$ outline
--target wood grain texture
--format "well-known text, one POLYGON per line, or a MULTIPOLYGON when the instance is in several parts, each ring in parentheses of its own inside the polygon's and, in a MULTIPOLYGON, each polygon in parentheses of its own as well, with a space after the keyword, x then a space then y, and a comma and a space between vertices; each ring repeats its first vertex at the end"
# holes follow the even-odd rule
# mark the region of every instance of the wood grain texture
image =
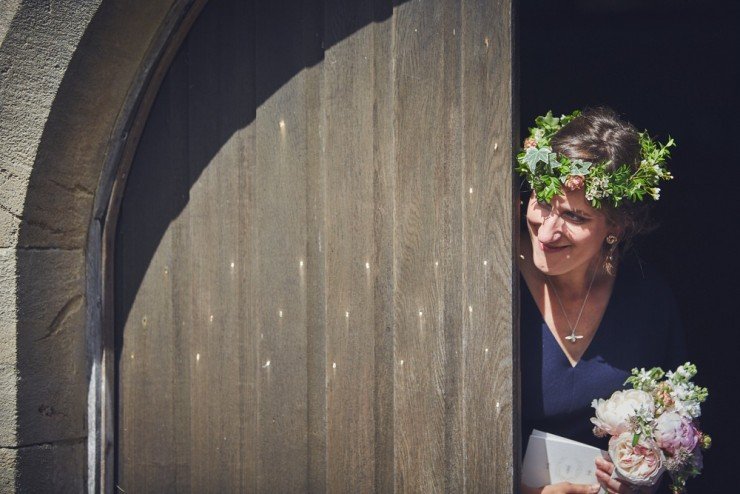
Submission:
POLYGON ((307 326, 308 460, 307 491, 312 492, 327 492, 327 405, 326 384, 328 368, 326 351, 327 331, 327 279, 325 275, 327 267, 326 228, 327 181, 322 138, 325 126, 322 106, 323 66, 320 61, 323 56, 324 30, 324 11, 322 1, 317 0, 303 2, 303 32, 304 44, 306 109, 305 118, 306 146, 306 187, 307 231, 305 275, 306 279, 307 326))
POLYGON ((192 30, 165 79, 143 135, 124 196, 116 248, 118 379, 118 482, 128 492, 514 492, 517 407, 512 260, 512 84, 510 3, 503 1, 313 1, 241 2, 210 2, 192 30))
POLYGON ((247 317, 244 290, 251 287, 241 278, 247 257, 242 245, 249 239, 243 211, 251 211, 246 173, 253 165, 253 148, 250 127, 234 129, 233 123, 237 116, 254 115, 253 52, 252 32, 241 28, 253 18, 247 4, 236 2, 214 5, 203 14, 190 34, 188 42, 189 96, 188 154, 191 186, 187 208, 188 213, 191 332, 190 364, 191 380, 191 482, 194 489, 206 492, 223 492, 241 485, 241 472, 245 463, 244 450, 252 444, 243 442, 242 430, 254 404, 246 401, 248 381, 242 379, 242 367, 257 363, 247 357, 244 336, 248 335, 252 320, 247 317), (212 148, 215 142, 223 143, 215 154, 212 148))
POLYGON ((463 172, 465 186, 469 193, 464 205, 465 248, 463 253, 465 276, 465 294, 470 310, 464 324, 463 380, 465 384, 464 392, 466 461, 465 465, 466 489, 475 492, 510 492, 514 490, 512 444, 518 433, 513 430, 512 414, 516 413, 513 380, 518 371, 513 366, 513 355, 518 349, 513 348, 513 250, 512 213, 511 136, 512 130, 511 17, 510 6, 502 2, 468 1, 462 3, 463 38, 462 81, 462 115, 464 130, 463 146, 465 168, 463 172))
POLYGON ((325 39, 328 45, 323 66, 322 90, 323 128, 322 134, 323 162, 326 175, 327 199, 325 212, 327 257, 326 262, 326 296, 327 318, 326 338, 327 372, 327 492, 374 492, 375 425, 373 401, 375 388, 374 369, 374 318, 374 280, 377 267, 374 257, 373 144, 373 104, 373 81, 372 30, 364 29, 335 44, 351 26, 372 23, 372 4, 367 2, 339 0, 325 2, 325 39))
POLYGON ((303 70, 303 51, 302 12, 294 2, 256 2, 256 65, 257 97, 262 102, 256 111, 256 167, 254 173, 254 254, 253 258, 255 318, 260 335, 259 414, 259 433, 258 492, 305 492, 308 475, 307 425, 308 407, 306 308, 307 292, 304 267, 299 262, 306 258, 306 154, 307 150, 306 91, 303 70), (271 93, 271 89, 278 85, 275 76, 286 73, 298 74, 285 82, 278 91, 271 93))
POLYGON ((185 56, 182 52, 173 66, 172 75, 161 87, 162 96, 155 104, 147 128, 152 130, 144 135, 139 146, 136 159, 161 164, 160 168, 136 167, 131 178, 140 185, 127 194, 127 213, 122 219, 117 239, 117 272, 139 271, 143 265, 148 267, 141 281, 137 282, 136 276, 120 276, 116 278, 116 306, 117 326, 126 326, 125 334, 119 332, 117 354, 119 374, 118 401, 128 405, 119 409, 117 467, 118 485, 139 492, 174 490, 178 484, 178 462, 171 459, 188 457, 189 430, 183 430, 182 412, 189 410, 189 393, 182 390, 189 385, 189 368, 181 366, 182 348, 188 349, 187 335, 176 332, 175 321, 182 316, 175 295, 177 289, 165 272, 172 263, 172 253, 179 234, 177 227, 165 232, 154 255, 149 260, 144 250, 139 248, 146 239, 159 238, 158 225, 153 222, 137 222, 132 219, 143 217, 153 207, 176 207, 182 194, 187 194, 187 160, 186 149, 180 136, 187 134, 187 74, 183 62, 185 56), (161 348, 173 349, 161 354, 161 348), (172 176, 172 180, 163 180, 164 176, 172 176), (160 198, 167 198, 166 202, 160 204, 160 198))
POLYGON ((459 216, 461 190, 450 189, 460 177, 461 157, 447 153, 458 131, 454 121, 454 102, 460 86, 455 81, 457 66, 452 30, 457 28, 454 14, 445 2, 424 3, 410 2, 396 7, 395 86, 395 146, 396 172, 395 191, 396 211, 394 248, 396 268, 395 293, 395 350, 396 354, 395 421, 396 490, 403 492, 431 492, 462 491, 463 481, 461 469, 462 437, 458 432, 461 421, 458 399, 460 389, 460 316, 461 278, 455 276, 461 261, 459 253, 460 222, 445 223, 445 215, 459 216), (447 306, 446 293, 454 293, 454 304, 447 306), (446 203, 450 196, 458 200, 446 203))
POLYGON ((375 249, 373 257, 375 267, 374 284, 374 345, 375 371, 373 416, 375 420, 375 492, 393 492, 395 488, 395 367, 394 338, 395 324, 394 291, 396 271, 394 251, 395 217, 395 114, 393 110, 395 102, 395 64, 393 55, 395 44, 395 19, 391 2, 386 0, 375 0, 373 6, 374 10, 373 43, 374 100, 373 119, 373 198, 375 205, 373 212, 373 230, 375 249))

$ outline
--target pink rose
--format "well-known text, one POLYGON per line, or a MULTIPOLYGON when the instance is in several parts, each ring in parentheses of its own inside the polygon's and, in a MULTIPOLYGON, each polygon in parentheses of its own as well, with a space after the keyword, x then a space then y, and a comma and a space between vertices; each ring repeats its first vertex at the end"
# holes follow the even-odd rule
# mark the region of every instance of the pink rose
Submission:
POLYGON ((569 190, 573 191, 581 189, 584 185, 584 177, 580 175, 569 175, 566 179, 564 186, 569 190))
POLYGON ((679 448, 683 448, 689 451, 693 451, 699 441, 700 433, 689 419, 676 412, 666 412, 658 417, 655 424, 655 438, 658 446, 673 455, 679 448))
POLYGON ((609 454, 614 464, 617 477, 636 486, 651 486, 657 483, 665 469, 663 453, 654 442, 641 438, 636 445, 632 446, 634 434, 630 432, 625 432, 617 436, 613 436, 609 442, 609 454))
POLYGON ((524 144, 524 148, 536 147, 537 146, 537 142, 535 138, 531 137, 529 137, 525 139, 524 144))

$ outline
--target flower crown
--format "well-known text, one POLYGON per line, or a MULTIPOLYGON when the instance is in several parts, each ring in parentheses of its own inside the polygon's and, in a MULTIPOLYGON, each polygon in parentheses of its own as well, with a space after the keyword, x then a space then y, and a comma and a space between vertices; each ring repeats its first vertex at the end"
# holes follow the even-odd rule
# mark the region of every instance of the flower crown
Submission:
POLYGON ((529 183, 536 194, 538 201, 550 202, 553 196, 562 194, 562 188, 572 191, 585 188, 585 196, 594 208, 600 208, 603 200, 609 200, 617 208, 625 199, 634 202, 643 200, 647 196, 655 200, 659 200, 660 190, 657 186, 660 180, 669 180, 673 178, 665 165, 666 159, 670 157, 670 148, 675 146, 674 140, 670 137, 665 144, 653 141, 646 131, 638 133, 641 152, 639 167, 634 172, 629 164, 622 164, 614 171, 607 171, 608 162, 593 163, 578 159, 571 159, 553 152, 550 143, 552 137, 565 125, 581 114, 580 110, 556 119, 549 110, 546 115, 537 117, 535 121, 536 126, 529 129, 530 135, 524 142, 524 147, 518 155, 516 169, 529 183))

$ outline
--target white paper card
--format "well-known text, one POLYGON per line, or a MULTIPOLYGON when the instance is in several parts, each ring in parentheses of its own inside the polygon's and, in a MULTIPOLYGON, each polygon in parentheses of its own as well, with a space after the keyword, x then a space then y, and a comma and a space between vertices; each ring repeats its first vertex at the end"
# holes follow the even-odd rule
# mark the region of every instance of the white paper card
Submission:
POLYGON ((594 461, 597 456, 605 456, 606 452, 594 447, 552 434, 534 430, 530 436, 524 460, 522 474, 522 480, 525 485, 532 487, 539 487, 565 481, 582 484, 596 484, 596 469, 594 461))

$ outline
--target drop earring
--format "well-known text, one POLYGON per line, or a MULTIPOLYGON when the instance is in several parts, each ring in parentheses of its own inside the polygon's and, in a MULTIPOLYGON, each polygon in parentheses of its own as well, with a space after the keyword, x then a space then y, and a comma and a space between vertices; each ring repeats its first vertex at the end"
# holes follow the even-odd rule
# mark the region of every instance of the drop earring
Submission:
POLYGON ((614 257, 618 241, 618 239, 615 235, 611 234, 606 237, 606 242, 610 245, 608 253, 604 263, 604 267, 608 274, 612 276, 616 275, 615 274, 614 257))

